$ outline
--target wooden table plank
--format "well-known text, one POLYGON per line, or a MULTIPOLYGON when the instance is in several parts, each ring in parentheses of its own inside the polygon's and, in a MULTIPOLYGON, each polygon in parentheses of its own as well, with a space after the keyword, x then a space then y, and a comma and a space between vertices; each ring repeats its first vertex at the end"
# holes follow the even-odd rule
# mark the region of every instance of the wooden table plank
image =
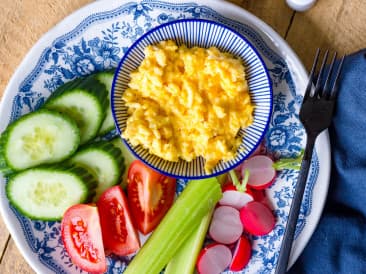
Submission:
POLYGON ((284 0, 260 0, 262 1, 254 0, 236 0, 238 1, 233 0, 232 2, 236 3, 240 6, 253 14, 262 20, 270 26, 279 34, 284 37, 287 31, 290 24, 291 19, 294 13, 294 11, 290 9, 287 5, 284 0))
POLYGON ((3 257, 1 262, 0 269, 0 273, 5 274, 19 274, 17 273, 26 274, 33 274, 35 273, 28 264, 25 260, 20 253, 13 240, 11 239, 8 244, 6 252, 3 257))
MULTIPOLYGON (((0 265, 1 265, 2 260, 5 255, 5 254, 7 247, 8 244, 11 238, 9 233, 3 220, 0 217, 0 265)), ((1 270, 1 266, 0 268, 1 270)))
POLYGON ((56 1, 42 0, 25 1, 19 0, 0 0, 0 60, 0 99, 11 76, 25 55, 41 36, 50 29, 57 23, 72 12, 88 3, 93 2, 92 0, 60 0, 56 1))
POLYGON ((366 47, 366 1, 362 0, 345 1, 339 0, 322 0, 317 2, 315 6, 307 12, 301 13, 296 13, 291 27, 288 34, 287 41, 295 51, 308 69, 310 69, 315 51, 319 47, 324 49, 328 48, 332 50, 336 50, 340 54, 348 54, 366 47))

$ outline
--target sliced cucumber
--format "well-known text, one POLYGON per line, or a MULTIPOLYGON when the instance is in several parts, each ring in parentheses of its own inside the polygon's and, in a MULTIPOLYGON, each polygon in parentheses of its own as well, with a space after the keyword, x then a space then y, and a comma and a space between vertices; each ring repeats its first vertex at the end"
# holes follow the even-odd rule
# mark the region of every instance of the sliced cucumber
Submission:
MULTIPOLYGON (((113 138, 110 142, 114 145, 120 149, 124 159, 124 163, 126 167, 129 167, 132 162, 136 159, 137 159, 129 150, 122 140, 118 135, 117 137, 113 138)), ((128 168, 126 168, 122 176, 121 183, 121 187, 124 188, 127 186, 127 176, 128 168)))
POLYGON ((115 68, 107 71, 99 72, 96 75, 96 79, 103 84, 104 84, 108 92, 108 105, 106 111, 106 115, 104 120, 99 130, 98 134, 99 136, 104 135, 116 128, 115 127, 115 125, 112 113, 110 102, 112 85, 113 80, 115 72, 115 68))
POLYGON ((71 163, 77 164, 89 169, 95 176, 97 178, 98 184, 96 192, 95 200, 108 188, 119 183, 125 168, 124 161, 121 151, 116 147, 107 141, 101 141, 99 142, 93 143, 86 145, 81 148, 74 154, 70 160, 71 163))
POLYGON ((4 174, 6 176, 11 174, 15 171, 13 170, 7 165, 6 161, 2 152, 0 150, 0 173, 4 174))
POLYGON ((78 147, 80 142, 80 132, 75 122, 66 115, 53 111, 43 109, 25 115, 8 126, 1 136, 2 150, 2 154, 0 162, 6 162, 7 168, 17 171, 36 166, 37 165, 47 163, 49 164, 61 161, 72 155, 78 147))
POLYGON ((75 204, 89 202, 95 193, 96 181, 92 174, 84 168, 76 166, 67 167, 63 166, 53 167, 35 167, 18 173, 10 178, 6 186, 6 194, 10 202, 19 212, 28 217, 35 220, 60 220, 67 208, 75 204))
POLYGON ((61 86, 49 97, 44 106, 45 108, 56 110, 60 112, 65 113, 75 120, 80 130, 81 144, 83 144, 91 140, 96 136, 105 117, 108 100, 108 92, 104 84, 101 84, 95 77, 95 75, 87 76, 89 77, 76 79, 61 86))
POLYGON ((3 135, 0 135, 0 173, 3 173, 5 175, 11 174, 13 171, 8 165, 5 159, 4 150, 4 146, 3 135))

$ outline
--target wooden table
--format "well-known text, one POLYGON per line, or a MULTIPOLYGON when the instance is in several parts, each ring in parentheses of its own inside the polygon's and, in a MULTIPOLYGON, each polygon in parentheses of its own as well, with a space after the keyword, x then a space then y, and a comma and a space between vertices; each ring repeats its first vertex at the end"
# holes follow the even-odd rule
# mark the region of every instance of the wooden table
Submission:
MULTIPOLYGON (((303 13, 295 12, 288 8, 284 0, 230 0, 232 2, 254 14, 267 23, 285 39, 298 55, 308 69, 311 65, 316 47, 326 48, 347 54, 360 49, 366 46, 366 1, 362 0, 345 1, 341 0, 319 0, 313 8, 303 13)), ((47 31, 66 16, 75 10, 92 1, 93 0, 0 0, 0 100, 11 76, 33 44, 47 31)), ((35 273, 24 260, 14 243, 2 219, 0 217, 0 273, 35 273)))

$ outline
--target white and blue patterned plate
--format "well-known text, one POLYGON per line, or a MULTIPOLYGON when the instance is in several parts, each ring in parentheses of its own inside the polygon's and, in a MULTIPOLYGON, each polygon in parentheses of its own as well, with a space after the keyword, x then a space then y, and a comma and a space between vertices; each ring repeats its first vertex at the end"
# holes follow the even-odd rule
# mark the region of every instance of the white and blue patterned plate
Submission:
POLYGON ((112 88, 112 110, 119 135, 127 128, 128 109, 121 97, 123 92, 127 89, 131 73, 138 68, 144 58, 144 49, 149 45, 155 44, 165 40, 172 40, 179 45, 185 44, 189 47, 197 46, 205 48, 214 46, 224 52, 230 53, 243 61, 246 70, 246 74, 250 96, 255 108, 253 115, 253 123, 248 127, 239 131, 238 135, 242 141, 234 159, 225 162, 221 161, 215 166, 211 174, 205 171, 205 161, 201 156, 189 162, 181 160, 177 162, 166 161, 157 156, 152 154, 141 146, 133 146, 129 141, 124 140, 126 144, 133 154, 148 165, 169 176, 185 179, 200 179, 218 175, 226 172, 238 165, 254 151, 261 141, 268 127, 272 111, 272 104, 273 96, 272 87, 267 68, 257 51, 244 36, 232 29, 215 21, 195 18, 190 18, 171 21, 160 25, 152 29, 140 37, 129 49, 123 57, 117 69, 115 78, 112 88))
MULTIPOLYGON (((72 14, 42 37, 27 55, 11 79, 2 99, 0 109, 0 132, 4 130, 9 123, 21 115, 38 108, 53 91, 64 82, 95 71, 117 66, 120 59, 134 41, 155 26, 174 20, 188 18, 199 18, 217 21, 226 25, 240 33, 255 47, 268 68, 273 85, 273 111, 268 130, 264 139, 269 149, 284 157, 296 154, 305 146, 305 134, 298 118, 299 106, 307 80, 307 74, 298 58, 280 36, 258 18, 230 3, 216 0, 173 0, 169 1, 151 0, 142 1, 126 0, 99 0, 72 14)), ((0 176, 0 208, 2 216, 16 244, 27 261, 37 273, 80 273, 79 269, 73 264, 64 249, 60 235, 60 223, 54 222, 32 221, 24 217, 10 206, 5 194, 6 179, 0 176)), ((320 217, 328 188, 330 171, 330 147, 327 133, 323 133, 318 139, 297 227, 296 238, 292 252, 290 264, 294 263, 312 234, 320 217)), ((277 217, 275 229, 267 236, 253 238, 253 255, 248 267, 240 273, 272 273, 278 258, 278 253, 298 173, 293 171, 285 171, 280 173, 275 183, 267 192, 277 217)), ((108 257, 108 273, 122 273, 128 262, 128 258, 108 257)), ((184 182, 179 180, 178 186, 179 192, 184 186, 184 182)))

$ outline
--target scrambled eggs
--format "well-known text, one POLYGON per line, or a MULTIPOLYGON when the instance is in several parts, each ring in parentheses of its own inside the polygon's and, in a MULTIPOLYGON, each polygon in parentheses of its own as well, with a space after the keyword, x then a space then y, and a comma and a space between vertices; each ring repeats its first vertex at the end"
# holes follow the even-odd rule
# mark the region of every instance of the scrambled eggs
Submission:
POLYGON ((207 49, 197 47, 189 48, 183 45, 178 47, 175 42, 168 40, 146 47, 144 60, 135 72, 131 72, 129 86, 123 94, 123 98, 128 108, 129 117, 127 121, 127 126, 121 137, 129 140, 132 145, 141 145, 152 153, 166 160, 173 161, 183 160, 190 161, 199 156, 205 157, 205 171, 210 173, 213 167, 221 160, 227 161, 233 159, 241 141, 237 134, 240 128, 249 126, 253 120, 253 110, 246 80, 244 67, 241 61, 230 54, 221 52, 215 46, 207 49))

